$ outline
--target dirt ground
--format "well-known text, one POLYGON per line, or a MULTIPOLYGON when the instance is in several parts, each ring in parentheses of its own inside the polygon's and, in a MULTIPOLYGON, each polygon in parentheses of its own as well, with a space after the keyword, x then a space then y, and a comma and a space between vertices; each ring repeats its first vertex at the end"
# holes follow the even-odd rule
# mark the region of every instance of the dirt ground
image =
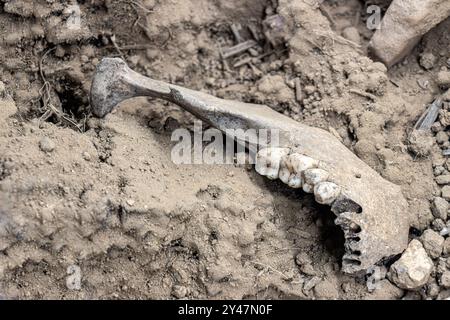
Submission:
MULTIPOLYGON (((139 98, 125 102, 117 111, 103 119, 91 117, 88 98, 92 74, 102 57, 124 57, 132 69, 152 77, 226 98, 265 104, 299 121, 331 131, 349 148, 386 179, 400 185, 410 206, 411 240, 429 228, 438 228, 429 203, 442 192, 434 179, 450 169, 440 149, 449 147, 447 127, 436 123, 430 143, 420 147, 429 150, 421 157, 407 137, 428 104, 443 90, 436 84, 437 73, 450 66, 450 19, 433 29, 406 60, 389 70, 368 58, 367 47, 373 32, 366 27, 366 5, 376 2, 386 9, 389 1, 325 1, 320 8, 314 0, 227 0, 142 0, 34 1, 0 0, 0 298, 39 299, 282 299, 442 299, 450 296, 449 290, 439 283, 439 270, 434 271, 427 285, 415 292, 400 289, 387 278, 379 278, 375 287, 368 286, 367 276, 351 277, 340 272, 344 238, 328 209, 317 204, 311 196, 265 179, 246 166, 175 165, 170 158, 172 130, 177 127, 192 128, 193 117, 164 101, 139 98), (230 26, 240 24, 242 41, 255 39, 259 46, 224 61, 220 51, 237 43, 230 26), (81 8, 81 29, 68 28, 67 20, 71 18, 70 3, 81 8), (276 14, 283 18, 281 31, 266 19, 276 14), (299 77, 305 93, 300 102, 296 96, 295 81, 299 77)), ((444 255, 434 260, 437 267, 448 257, 444 255)))

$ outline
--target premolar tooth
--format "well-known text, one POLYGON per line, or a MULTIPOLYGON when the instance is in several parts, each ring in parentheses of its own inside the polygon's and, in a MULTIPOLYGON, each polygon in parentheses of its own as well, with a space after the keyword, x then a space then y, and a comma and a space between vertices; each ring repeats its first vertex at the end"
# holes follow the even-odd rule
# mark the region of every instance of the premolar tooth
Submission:
POLYGON ((292 171, 292 166, 290 162, 290 158, 291 157, 287 156, 282 157, 280 164, 279 177, 279 178, 283 183, 288 184, 290 176, 292 175, 293 169, 292 171))
POLYGON ((315 185, 314 189, 315 199, 318 203, 326 205, 330 205, 337 199, 340 194, 341 190, 341 188, 334 183, 330 182, 321 182, 316 185, 315 185))
POLYGON ((314 168, 312 169, 308 169, 303 172, 304 179, 303 184, 303 190, 308 193, 313 193, 314 191, 314 186, 319 183, 327 180, 329 176, 329 173, 322 169, 314 168))
POLYGON ((288 154, 290 150, 287 148, 266 148, 259 151, 256 158, 255 170, 261 175, 266 176, 272 180, 278 179, 279 175, 281 159, 288 154))
POLYGON ((303 183, 303 191, 307 193, 313 193, 314 191, 314 186, 307 183, 303 183))
POLYGON ((291 174, 290 179, 289 177, 288 183, 289 187, 297 189, 302 187, 302 181, 301 174, 291 174))

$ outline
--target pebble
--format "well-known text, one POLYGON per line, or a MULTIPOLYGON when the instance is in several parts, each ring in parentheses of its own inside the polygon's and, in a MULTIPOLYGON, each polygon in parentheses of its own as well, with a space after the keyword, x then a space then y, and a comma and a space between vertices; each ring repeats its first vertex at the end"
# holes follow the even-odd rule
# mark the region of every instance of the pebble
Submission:
POLYGON ((445 168, 442 166, 436 166, 433 171, 433 173, 435 176, 439 176, 443 174, 445 172, 445 168))
POLYGON ((443 70, 439 72, 437 76, 437 80, 438 85, 444 88, 449 88, 450 86, 450 71, 443 70))
POLYGON ((45 137, 41 139, 39 143, 40 149, 44 152, 50 152, 54 151, 54 150, 56 146, 54 142, 50 138, 46 137, 45 137))
POLYGON ((440 284, 445 288, 450 288, 450 271, 445 271, 441 276, 440 280, 440 284))
POLYGON ((428 296, 433 298, 437 297, 440 291, 440 288, 438 284, 433 280, 433 282, 429 283, 427 286, 427 290, 426 292, 428 296))
POLYGON ((437 60, 436 56, 432 53, 425 53, 421 55, 420 60, 420 64, 424 69, 429 70, 433 69, 437 60))
POLYGON ((436 177, 436 183, 438 183, 440 185, 446 185, 450 184, 450 174, 444 174, 446 175, 441 175, 436 177))
POLYGON ((431 208, 432 208, 432 212, 435 217, 444 221, 446 221, 448 216, 448 212, 449 206, 449 202, 441 197, 435 197, 433 200, 431 208))
POLYGON ((445 222, 441 219, 438 218, 438 219, 433 220, 432 225, 432 229, 437 232, 442 236, 441 231, 446 228, 446 226, 445 222))
POLYGON ((449 235, 450 233, 450 231, 448 227, 444 227, 440 232, 440 235, 444 237, 449 235))
POLYGON ((335 300, 339 298, 339 291, 334 283, 331 282, 327 280, 324 280, 317 284, 314 288, 314 293, 317 298, 322 299, 331 300, 335 300))
POLYGON ((429 229, 426 229, 420 238, 421 241, 423 246, 431 258, 437 258, 442 254, 443 246, 445 239, 438 233, 433 230, 429 229))
POLYGON ((81 268, 77 265, 70 265, 67 269, 66 285, 67 289, 72 290, 81 290, 81 268))
POLYGON ((319 278, 320 277, 314 276, 304 284, 303 289, 304 292, 307 292, 314 288, 315 286, 321 282, 321 279, 319 278))
POLYGON ((447 185, 442 188, 442 195, 441 193, 442 198, 443 198, 448 201, 450 201, 450 186, 448 185, 447 185))
POLYGON ((89 161, 91 161, 91 155, 87 152, 83 152, 82 156, 84 160, 89 161))
POLYGON ((443 144, 448 141, 448 136, 446 132, 445 131, 441 131, 436 134, 436 140, 439 144, 443 144))
POLYGON ((411 290, 418 289, 427 283, 434 266, 433 262, 427 254, 420 241, 415 239, 411 241, 399 260, 394 263, 390 268, 390 278, 400 288, 411 290))
POLYGON ((361 42, 361 37, 359 32, 357 28, 353 27, 346 27, 342 32, 342 36, 348 40, 349 40, 357 44, 360 44, 361 42))
POLYGON ((443 254, 446 255, 450 255, 450 237, 446 239, 445 240, 443 246, 443 254))
POLYGON ((317 273, 314 269, 312 262, 310 258, 306 253, 302 252, 296 256, 296 262, 298 266, 299 264, 300 270, 301 272, 307 275, 311 276, 315 276, 317 273))
POLYGON ((6 90, 5 84, 1 81, 0 82, 0 96, 2 96, 6 90))

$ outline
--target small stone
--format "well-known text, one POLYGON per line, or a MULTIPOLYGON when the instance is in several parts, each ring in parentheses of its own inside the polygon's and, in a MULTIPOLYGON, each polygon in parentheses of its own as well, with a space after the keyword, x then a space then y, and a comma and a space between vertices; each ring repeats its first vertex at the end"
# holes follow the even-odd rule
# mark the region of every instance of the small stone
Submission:
POLYGON ((450 201, 450 186, 448 185, 447 185, 442 188, 442 195, 441 193, 442 198, 443 198, 448 201, 450 201))
POLYGON ((319 277, 315 276, 309 280, 305 282, 303 287, 303 291, 307 293, 309 291, 315 287, 315 286, 321 282, 321 279, 319 277))
POLYGON ((435 268, 434 270, 436 274, 442 274, 447 271, 447 259, 443 257, 439 257, 437 260, 437 263, 435 263, 435 268))
POLYGON ((408 291, 403 297, 402 300, 408 301, 412 301, 421 300, 421 296, 419 292, 412 291, 408 291))
POLYGON ((439 286, 434 279, 432 282, 427 285, 427 290, 426 292, 428 296, 434 298, 438 295, 440 291, 440 287, 439 286))
POLYGON ((442 286, 447 289, 450 288, 450 271, 446 271, 441 275, 440 282, 441 286, 442 286))
POLYGON ((3 96, 6 90, 5 84, 1 81, 0 82, 0 97, 3 96))
POLYGON ((77 265, 70 265, 67 269, 66 273, 67 273, 66 281, 66 285, 67 289, 72 290, 81 290, 81 268, 77 265))
POLYGON ((445 131, 441 131, 436 134, 436 139, 437 143, 442 144, 443 144, 448 141, 448 136, 446 132, 445 131))
POLYGON ((437 176, 435 179, 437 184, 438 183, 440 185, 445 185, 450 184, 450 174, 445 174, 447 175, 443 175, 437 176))
POLYGON ((446 238, 443 244, 443 255, 448 256, 446 255, 450 255, 450 237, 448 238, 446 238))
POLYGON ((409 147, 408 145, 409 150, 419 157, 424 157, 428 156, 434 144, 434 141, 431 133, 427 132, 423 130, 415 130, 408 136, 409 147))
POLYGON ((316 90, 316 88, 314 86, 310 85, 304 87, 304 91, 309 95, 312 95, 316 90))
POLYGON ((442 175, 445 171, 445 168, 442 166, 436 166, 433 171, 434 176, 438 176, 442 175))
POLYGON ((441 236, 445 237, 449 235, 450 233, 450 231, 448 227, 447 226, 443 228, 442 228, 439 233, 440 233, 441 236))
POLYGON ((83 152, 82 156, 84 160, 89 161, 91 161, 91 155, 87 152, 83 152))
POLYGON ((54 150, 56 146, 54 142, 50 138, 46 137, 45 137, 41 139, 39 143, 40 149, 44 152, 50 152, 54 151, 54 150))
POLYGON ((450 290, 442 290, 439 294, 437 298, 435 299, 438 300, 450 300, 450 290))
POLYGON ((303 252, 300 252, 296 257, 296 262, 299 267, 300 267, 300 271, 305 274, 310 276, 314 276, 317 275, 317 272, 315 271, 311 260, 307 254, 303 252))
POLYGON ((413 290, 420 288, 427 283, 434 266, 432 261, 427 254, 420 241, 414 239, 409 244, 407 248, 402 255, 400 259, 393 264, 390 269, 390 278, 397 286, 404 289, 413 290))
POLYGON ((382 267, 378 266, 373 266, 367 270, 366 277, 367 277, 366 284, 368 291, 371 292, 375 291, 377 289, 379 282, 385 278, 387 274, 387 270, 383 265, 382 267))
POLYGON ((314 292, 315 296, 319 299, 334 300, 339 298, 339 292, 337 287, 333 282, 326 280, 324 280, 317 284, 314 288, 314 292))
POLYGON ((432 208, 432 212, 435 217, 441 219, 445 222, 447 220, 449 205, 448 201, 440 197, 435 197, 433 200, 431 208, 432 208))
POLYGON ((390 300, 399 299, 404 296, 404 291, 392 283, 387 279, 384 279, 377 283, 375 288, 373 292, 369 292, 365 297, 366 299, 375 300, 390 300))
POLYGON ((436 56, 432 53, 431 52, 429 53, 425 53, 421 55, 420 60, 420 64, 424 69, 429 70, 433 69, 433 68, 435 65, 437 60, 436 56))
POLYGON ((443 100, 446 101, 450 101, 450 89, 448 89, 442 96, 443 100))
POLYGON ((424 247, 428 254, 431 258, 437 258, 442 254, 443 246, 445 239, 438 233, 430 229, 426 229, 420 238, 421 241, 424 247))
POLYGON ((178 299, 182 299, 186 297, 188 293, 188 289, 186 287, 179 285, 174 285, 172 289, 172 293, 171 293, 174 297, 178 299))
POLYGON ((360 44, 361 42, 361 37, 357 28, 353 27, 346 27, 342 32, 342 36, 348 40, 349 40, 357 44, 360 44))
POLYGON ((448 71, 442 70, 444 71, 440 71, 437 76, 437 82, 440 87, 445 88, 449 88, 450 86, 450 71, 448 71))
MULTIPOLYGON (((432 223, 432 229, 437 232, 439 233, 446 228, 446 226, 445 222, 441 219, 434 219, 432 223)), ((440 234, 441 236, 443 235, 441 234, 440 234)))
POLYGON ((55 52, 55 56, 59 58, 63 58, 64 57, 66 53, 64 48, 60 45, 59 44, 56 48, 55 52))

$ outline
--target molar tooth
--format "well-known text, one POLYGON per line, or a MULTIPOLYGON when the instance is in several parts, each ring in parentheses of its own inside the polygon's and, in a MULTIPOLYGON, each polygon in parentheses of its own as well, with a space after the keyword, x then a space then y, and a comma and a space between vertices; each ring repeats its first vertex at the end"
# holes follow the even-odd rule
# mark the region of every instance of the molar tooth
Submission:
POLYGON ((334 183, 330 182, 321 182, 316 185, 315 185, 314 189, 315 199, 318 203, 326 205, 330 205, 337 199, 340 194, 341 190, 341 188, 334 183))
POLYGON ((279 177, 281 159, 288 154, 290 150, 287 148, 266 148, 260 150, 257 155, 256 159, 255 170, 261 175, 266 176, 273 181, 279 177))
POLYGON ((316 168, 319 164, 319 161, 316 160, 312 158, 301 154, 296 153, 292 153, 294 154, 289 155, 289 159, 294 172, 299 174, 308 169, 316 168))

